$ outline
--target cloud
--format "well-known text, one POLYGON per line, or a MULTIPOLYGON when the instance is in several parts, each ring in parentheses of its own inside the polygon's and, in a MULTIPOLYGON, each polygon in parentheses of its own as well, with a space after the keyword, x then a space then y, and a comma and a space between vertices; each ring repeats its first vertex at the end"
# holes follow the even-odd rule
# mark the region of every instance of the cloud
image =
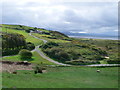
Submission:
POLYGON ((117 12, 118 14, 117 6, 117 2, 99 2, 93 1, 95 2, 80 2, 72 0, 71 1, 61 0, 20 0, 4 0, 2 3, 2 11, 3 11, 2 15, 3 23, 6 24, 22 24, 30 26, 44 27, 44 28, 56 30, 61 31, 71 31, 78 32, 97 33, 106 33, 111 32, 118 33, 114 30, 117 30, 117 26, 118 24, 117 19, 118 21, 117 12))

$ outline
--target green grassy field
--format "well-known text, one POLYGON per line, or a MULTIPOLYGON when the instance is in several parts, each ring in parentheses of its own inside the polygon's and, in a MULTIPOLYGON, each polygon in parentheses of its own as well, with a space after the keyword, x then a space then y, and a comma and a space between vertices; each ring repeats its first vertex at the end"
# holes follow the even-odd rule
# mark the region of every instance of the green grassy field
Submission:
MULTIPOLYGON (((41 64, 41 61, 43 64, 52 65, 56 65, 54 63, 50 62, 47 60, 41 57, 37 52, 33 52, 33 57, 32 58, 27 60, 27 61, 31 61, 29 62, 36 64, 41 64)), ((16 61, 24 61, 20 59, 19 55, 14 55, 16 56, 4 57, 1 59, 3 60, 16 61)), ((24 62, 26 60, 25 58, 24 62)))
POLYGON ((58 39, 52 39, 46 38, 49 36, 50 38, 50 35, 41 35, 37 33, 33 33, 31 34, 39 38, 44 39, 48 41, 50 41, 58 43, 63 43, 70 42, 70 41, 58 39))
MULTIPOLYGON (((3 27, 2 28, 2 32, 6 32, 6 29, 8 33, 16 33, 21 34, 25 37, 27 42, 31 42, 35 44, 35 45, 39 45, 43 43, 43 41, 41 40, 37 40, 39 39, 33 38, 33 37, 28 34, 30 33, 27 33, 23 30, 19 30, 11 29, 7 29, 3 27)), ((0 28, 1 28, 1 27, 0 26, 0 28)))
MULTIPOLYGON (((12 74, 5 72, 4 71, 2 77, 3 81, 2 82, 3 88, 118 88, 118 68, 116 67, 97 68, 83 67, 73 66, 71 67, 47 67, 47 72, 42 74, 34 74, 34 71, 20 70, 19 69, 18 74, 12 74), (101 71, 100 73, 96 72, 97 69, 100 69, 101 71)), ((103 50, 107 51, 108 55, 110 58, 111 59, 115 59, 117 60, 118 46, 118 42, 117 41, 109 40, 90 39, 74 39, 72 40, 80 41, 80 45, 84 44, 82 43, 88 44, 88 46, 92 45, 96 47, 96 48, 100 48, 103 50)), ((2 28, 2 32, 14 33, 18 33, 23 35, 24 36, 25 36, 27 42, 31 42, 35 44, 36 45, 40 45, 44 42, 35 38, 34 38, 24 31, 27 29, 34 29, 34 27, 22 26, 21 28, 20 25, 3 25, 4 27, 0 27, 1 30, 2 28), (9 29, 12 28, 16 28, 23 29, 25 30, 9 29), (5 27, 11 27, 8 29, 9 28, 6 29, 5 27)), ((77 52, 77 51, 81 52, 81 54, 86 53, 92 53, 91 52, 90 48, 84 48, 80 47, 75 49, 75 48, 77 44, 77 41, 72 43, 76 43, 76 45, 72 46, 71 47, 68 43, 68 46, 66 46, 66 42, 71 42, 64 39, 52 39, 48 38, 53 36, 52 35, 32 33, 34 35, 42 39, 49 40, 47 41, 52 41, 58 43, 62 43, 63 45, 63 47, 62 48, 66 50, 70 50, 69 49, 77 52), (65 42, 65 46, 64 44, 65 42)), ((30 60, 29 58, 28 61, 35 64, 41 64, 41 61, 43 64, 50 65, 55 65, 55 64, 41 57, 37 52, 33 52, 33 56, 30 60)), ((3 56, 3 60, 18 61, 22 61, 19 56, 20 55, 14 55, 16 56, 4 57, 3 56)), ((107 64, 107 61, 105 60, 101 60, 100 63, 103 64, 107 64)), ((94 56, 93 55, 90 54, 90 56, 86 54, 87 58, 94 56)), ((37 29, 39 30, 47 32, 50 32, 47 30, 37 29)), ((1 72, 0 75, 1 77, 1 72)), ((0 84, 1 86, 1 82, 0 84)))
POLYGON ((42 74, 34 74, 33 71, 18 71, 18 75, 6 73, 4 71, 2 78, 3 76, 3 88, 36 88, 118 88, 118 68, 116 67, 103 68, 99 68, 101 71, 100 73, 96 72, 96 71, 98 68, 78 67, 58 67, 54 68, 50 67, 52 68, 47 68, 47 72, 42 74))
POLYGON ((37 52, 33 52, 34 58, 33 59, 35 60, 31 61, 31 63, 40 64, 41 64, 42 61, 42 64, 53 65, 57 65, 41 57, 37 52))
POLYGON ((0 71, 0 89, 2 89, 2 73, 0 71))

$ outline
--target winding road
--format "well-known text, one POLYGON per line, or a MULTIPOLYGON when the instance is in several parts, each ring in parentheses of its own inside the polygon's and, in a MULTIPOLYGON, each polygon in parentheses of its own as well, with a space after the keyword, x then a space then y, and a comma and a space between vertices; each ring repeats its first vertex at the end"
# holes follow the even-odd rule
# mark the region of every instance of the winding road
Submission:
MULTIPOLYGON (((31 51, 34 52, 34 51, 38 52, 39 55, 45 59, 56 64, 66 66, 71 66, 71 65, 60 63, 56 61, 55 61, 48 57, 39 49, 39 45, 37 46, 36 46, 34 50, 31 51)), ((43 41, 45 45, 46 42, 47 44, 47 40, 41 39, 35 36, 30 33, 28 34, 35 38, 43 41)))
MULTIPOLYGON (((34 50, 32 52, 36 51, 36 53, 37 51, 39 55, 49 61, 59 65, 69 66, 73 66, 71 65, 60 63, 58 62, 53 60, 45 55, 39 48, 39 46, 36 46, 34 50)), ((94 64, 90 65, 79 65, 82 66, 87 66, 91 67, 96 66, 120 66, 120 64, 94 64)), ((41 39, 35 36, 30 33, 28 34, 35 38, 43 41, 45 45, 46 42, 47 44, 47 40, 41 39)))
MULTIPOLYGON (((32 52, 36 51, 39 55, 45 59, 58 65, 68 66, 72 66, 72 65, 60 63, 46 56, 39 48, 40 45, 36 46, 34 50, 30 51, 32 52)), ((82 66, 87 66, 91 67, 96 66, 120 66, 120 64, 94 64, 90 65, 79 65, 82 66)), ((47 40, 41 39, 35 36, 30 33, 29 34, 29 35, 35 38, 43 41, 45 45, 46 42, 47 44, 47 40)), ((5 57, 10 57, 8 56, 2 56, 5 57)), ((15 55, 10 55, 13 56, 15 55)), ((0 58, 1 58, 1 57, 0 56, 0 58)))
POLYGON ((94 64, 90 65, 79 65, 82 66, 90 66, 88 67, 92 66, 91 67, 95 66, 99 67, 100 66, 120 66, 120 64, 94 64))

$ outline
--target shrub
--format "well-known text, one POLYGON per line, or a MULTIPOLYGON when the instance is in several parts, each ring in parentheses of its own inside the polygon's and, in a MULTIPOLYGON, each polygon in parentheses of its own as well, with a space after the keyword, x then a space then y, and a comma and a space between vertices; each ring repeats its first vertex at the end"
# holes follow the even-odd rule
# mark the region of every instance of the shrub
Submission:
POLYGON ((104 57, 100 55, 94 55, 92 59, 95 60, 100 60, 104 59, 104 57))
POLYGON ((59 58, 62 62, 70 60, 70 58, 68 54, 68 53, 61 51, 57 53, 56 54, 58 60, 59 58))
POLYGON ((23 49, 19 52, 20 58, 25 59, 30 59, 32 56, 32 54, 29 50, 23 49))
POLYGON ((34 68, 34 70, 35 74, 40 73, 42 73, 42 68, 38 65, 37 64, 34 68))
POLYGON ((34 44, 32 42, 28 42, 25 44, 34 44))
POLYGON ((97 52, 101 55, 107 56, 107 52, 103 50, 99 49, 101 48, 94 48, 96 47, 92 48, 93 50, 97 52))
POLYGON ((30 30, 25 30, 25 32, 30 33, 30 30))
POLYGON ((27 44, 27 48, 28 50, 32 50, 35 49, 35 45, 33 44, 27 44))
POLYGON ((14 55, 18 54, 20 49, 16 48, 18 49, 13 50, 9 49, 5 50, 2 50, 2 56, 13 55, 14 55))
POLYGON ((34 68, 33 66, 34 72, 35 74, 39 73, 43 73, 42 69, 43 70, 46 70, 46 67, 43 65, 41 65, 37 64, 34 68))
POLYGON ((69 54, 60 48, 56 47, 49 49, 48 48, 45 50, 44 51, 46 54, 52 58, 56 59, 62 62, 67 61, 65 60, 70 60, 69 54))
MULTIPOLYGON (((62 48, 63 46, 65 46, 66 44, 63 45, 60 45, 60 43, 59 44, 58 43, 54 43, 54 42, 48 42, 48 43, 46 43, 45 45, 42 45, 42 49, 49 56, 52 58, 56 59, 61 61, 64 60, 63 56, 65 55, 65 53, 67 54, 67 56, 70 56, 69 53, 66 51, 67 50, 62 48), (65 52, 63 55, 62 52, 65 52), (62 60, 60 58, 62 58, 62 60), (61 56, 62 55, 62 57, 61 56), (58 47, 59 46, 59 47, 58 47)), ((69 59, 66 57, 66 59, 69 59)), ((73 55, 72 56, 73 56, 73 55)), ((74 57, 73 57, 74 58, 74 57)))
POLYGON ((110 64, 120 64, 120 60, 107 60, 107 63, 110 64))
POLYGON ((79 58, 80 54, 81 53, 76 52, 78 51, 72 50, 69 49, 67 52, 70 56, 71 59, 74 60, 79 58))
POLYGON ((66 61, 67 64, 78 65, 83 65, 96 64, 100 64, 100 62, 99 61, 91 60, 73 60, 69 61, 66 61))
POLYGON ((54 46, 58 46, 58 44, 54 42, 49 42, 45 44, 41 47, 45 49, 47 48, 50 48, 54 46))
POLYGON ((2 48, 0 48, 0 56, 2 56, 2 48))

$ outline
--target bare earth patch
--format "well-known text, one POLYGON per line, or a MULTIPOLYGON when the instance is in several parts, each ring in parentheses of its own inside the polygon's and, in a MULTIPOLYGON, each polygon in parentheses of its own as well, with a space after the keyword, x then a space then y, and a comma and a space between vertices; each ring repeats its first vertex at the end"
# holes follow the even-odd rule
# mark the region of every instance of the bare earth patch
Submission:
POLYGON ((18 65, 14 63, 13 64, 5 63, 0 62, 0 72, 1 72, 5 71, 12 72, 16 70, 33 70, 32 66, 33 68, 33 64, 27 65, 18 65))

